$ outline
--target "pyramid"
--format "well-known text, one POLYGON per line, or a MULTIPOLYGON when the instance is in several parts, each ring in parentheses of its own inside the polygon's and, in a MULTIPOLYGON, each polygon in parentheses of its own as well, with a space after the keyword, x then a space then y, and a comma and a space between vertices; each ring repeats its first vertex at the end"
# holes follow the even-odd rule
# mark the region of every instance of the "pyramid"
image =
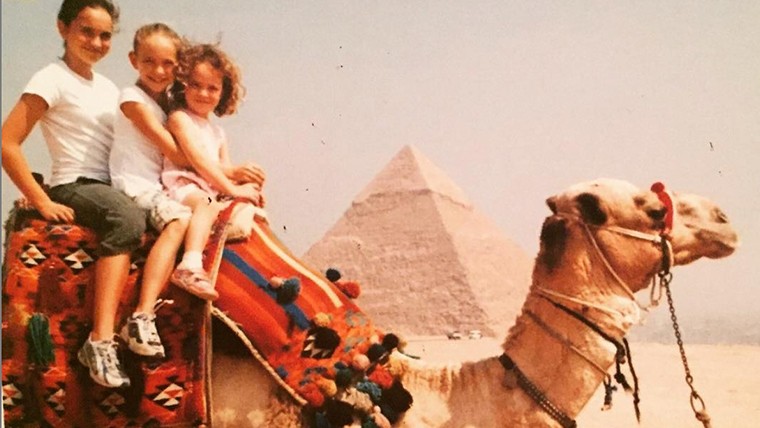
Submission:
POLYGON ((343 278, 361 283, 361 295, 357 302, 372 318, 376 325, 386 330, 408 335, 438 335, 454 330, 466 331, 477 329, 490 336, 503 335, 518 313, 528 289, 532 262, 525 252, 503 234, 492 221, 475 209, 464 192, 416 148, 407 145, 399 152, 356 198, 336 224, 306 252, 303 259, 322 270, 332 266, 342 272, 343 278))

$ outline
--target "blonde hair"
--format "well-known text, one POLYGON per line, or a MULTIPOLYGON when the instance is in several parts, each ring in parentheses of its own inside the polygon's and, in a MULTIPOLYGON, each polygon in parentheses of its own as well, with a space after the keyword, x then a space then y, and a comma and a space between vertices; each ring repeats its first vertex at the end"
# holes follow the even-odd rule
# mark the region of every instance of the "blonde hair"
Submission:
POLYGON ((178 58, 185 44, 183 40, 174 30, 164 23, 156 22, 158 23, 147 24, 142 26, 137 30, 133 39, 133 51, 136 53, 141 43, 148 37, 154 34, 162 34, 169 38, 174 44, 176 47, 178 58))
POLYGON ((190 77, 194 69, 198 64, 207 63, 222 74, 222 92, 219 103, 213 111, 218 117, 234 114, 246 91, 241 83, 241 73, 236 64, 222 51, 216 45, 206 44, 196 44, 185 48, 180 56, 178 68, 176 72, 177 81, 171 89, 172 96, 176 105, 180 107, 187 107, 184 93, 185 87, 190 82, 190 77))

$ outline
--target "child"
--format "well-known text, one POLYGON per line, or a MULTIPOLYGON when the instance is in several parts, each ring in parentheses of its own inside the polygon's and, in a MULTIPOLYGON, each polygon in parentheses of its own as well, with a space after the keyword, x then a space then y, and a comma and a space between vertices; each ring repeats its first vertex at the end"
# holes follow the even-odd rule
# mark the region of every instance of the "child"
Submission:
POLYGON ((144 267, 140 298, 134 313, 128 319, 119 334, 133 352, 139 355, 162 358, 165 351, 156 328, 154 309, 158 296, 166 283, 173 268, 178 250, 190 221, 191 210, 168 196, 163 190, 160 177, 164 155, 180 164, 186 163, 171 135, 164 127, 168 86, 174 82, 174 71, 182 44, 181 38, 165 24, 156 23, 143 26, 135 34, 129 59, 139 76, 135 85, 123 89, 118 103, 120 111, 116 118, 114 129, 114 141, 110 156, 110 172, 112 185, 126 194, 142 208, 148 211, 149 224, 160 233, 149 254, 144 267))
POLYGON ((169 115, 167 125, 194 170, 182 169, 169 159, 165 159, 162 179, 171 196, 193 210, 193 216, 185 240, 185 251, 182 259, 169 280, 176 285, 189 291, 212 288, 207 274, 202 267, 202 252, 208 239, 211 227, 223 205, 217 201, 217 196, 224 195, 247 199, 260 206, 262 201, 260 191, 264 176, 258 168, 249 166, 231 167, 226 137, 222 129, 209 120, 211 113, 222 116, 234 113, 242 95, 239 71, 229 58, 215 46, 204 44, 190 47, 183 53, 177 73, 178 83, 171 89, 178 108, 169 115))
POLYGON ((109 53, 111 38, 119 15, 117 7, 109 0, 64 0, 58 13, 57 28, 65 44, 63 57, 40 70, 32 77, 2 126, 2 167, 25 197, 47 221, 81 224, 94 230, 99 240, 95 270, 93 329, 78 354, 80 361, 89 368, 90 375, 95 382, 107 387, 122 387, 131 384, 118 360, 116 343, 113 339, 116 314, 121 294, 128 278, 131 252, 140 246, 145 226, 145 213, 125 195, 109 185, 108 159, 113 135, 113 126, 118 89, 111 81, 93 70, 93 66, 109 53), (37 122, 40 122, 52 163, 51 188, 47 194, 34 179, 21 146, 37 122))

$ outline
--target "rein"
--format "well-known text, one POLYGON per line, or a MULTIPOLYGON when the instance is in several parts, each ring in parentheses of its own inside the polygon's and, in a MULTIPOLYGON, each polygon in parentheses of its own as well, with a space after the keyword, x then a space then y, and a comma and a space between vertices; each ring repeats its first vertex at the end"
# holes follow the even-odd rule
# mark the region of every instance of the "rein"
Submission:
MULTIPOLYGON (((538 288, 539 296, 549 302, 555 307, 582 323, 601 337, 615 346, 616 350, 615 360, 616 366, 615 380, 627 391, 632 391, 636 419, 640 422, 639 394, 638 379, 633 366, 629 343, 624 336, 620 341, 606 332, 592 321, 576 311, 556 301, 552 297, 568 300, 588 307, 592 307, 609 314, 614 314, 619 311, 574 297, 543 288, 538 288), (632 389, 620 368, 627 361, 634 385, 632 389)), ((668 209, 666 220, 666 226, 661 234, 655 235, 616 226, 595 227, 600 230, 607 230, 625 236, 649 242, 659 246, 662 254, 658 275, 660 279, 660 286, 665 288, 671 308, 671 312, 677 337, 680 337, 672 306, 672 300, 668 286, 668 281, 662 281, 666 277, 671 277, 670 268, 673 264, 673 256, 671 244, 667 237, 667 233, 672 226, 673 213, 672 204, 669 195, 665 195, 664 186, 656 190, 654 185, 652 190, 657 192, 659 197, 665 204, 668 209)), ((514 374, 520 387, 550 416, 564 428, 575 428, 578 424, 554 404, 550 402, 544 393, 532 382, 524 374, 507 354, 503 353, 498 359, 507 371, 514 374)), ((640 307, 630 286, 619 276, 598 244, 588 224, 573 215, 571 219, 581 223, 587 237, 609 274, 613 277, 624 293, 635 304, 637 320, 641 317, 640 307)), ((590 359, 531 312, 527 313, 536 323, 553 337, 591 363, 590 359)), ((615 389, 609 375, 605 374, 604 384, 605 388, 604 408, 611 407, 612 393, 615 389)), ((692 408, 698 413, 695 407, 700 403, 704 414, 704 403, 692 386, 692 408)), ((691 388, 690 375, 682 346, 682 359, 687 372, 687 382, 691 388)), ((656 306, 653 281, 651 306, 656 306)), ((709 428, 709 415, 704 427, 709 428)), ((598 369, 598 364, 591 364, 598 369)))
MULTIPOLYGON (((586 236, 609 273, 637 308, 637 320, 641 315, 641 309, 647 310, 658 305, 664 288, 666 295, 673 327, 685 373, 685 380, 690 389, 690 404, 697 420, 701 422, 705 428, 711 428, 711 419, 706 409, 704 401, 693 385, 693 377, 690 371, 675 311, 670 285, 672 278, 671 268, 675 263, 669 234, 672 229, 675 212, 671 195, 662 183, 658 182, 651 185, 651 190, 657 194, 658 198, 666 207, 663 229, 659 235, 651 234, 616 226, 590 226, 575 215, 565 216, 583 225, 586 236), (628 285, 617 273, 600 247, 591 231, 591 227, 650 242, 660 247, 662 257, 656 276, 653 276, 650 294, 650 304, 644 308, 638 303, 632 290, 628 285)), ((627 391, 633 391, 636 417, 640 421, 638 378, 633 367, 629 343, 624 336, 620 341, 615 338, 582 314, 556 301, 557 298, 578 304, 585 308, 594 308, 609 315, 625 315, 615 309, 541 287, 537 287, 538 296, 585 325, 601 337, 615 346, 616 350, 615 360, 616 366, 615 380, 627 391), (620 368, 627 361, 635 384, 632 390, 620 368)), ((576 428, 576 422, 548 400, 546 396, 535 384, 530 381, 507 354, 503 353, 498 359, 509 374, 514 374, 518 385, 545 411, 564 428, 576 428)), ((526 311, 527 315, 553 338, 569 348, 605 375, 604 384, 605 389, 604 410, 611 406, 612 393, 615 389, 609 375, 579 349, 532 312, 526 311)))
POLYGON ((500 362, 506 371, 515 375, 518 385, 550 416, 564 428, 577 428, 577 422, 568 416, 554 404, 550 402, 543 392, 539 390, 537 386, 531 381, 524 374, 509 356, 505 352, 498 357, 500 362))

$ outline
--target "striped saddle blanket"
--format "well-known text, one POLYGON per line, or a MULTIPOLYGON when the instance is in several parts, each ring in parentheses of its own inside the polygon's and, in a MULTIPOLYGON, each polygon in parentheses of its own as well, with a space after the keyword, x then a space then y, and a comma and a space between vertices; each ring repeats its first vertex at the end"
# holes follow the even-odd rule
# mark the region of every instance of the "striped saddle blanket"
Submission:
MULTIPOLYGON (((231 209, 220 215, 204 255, 204 264, 213 273, 220 296, 212 306, 172 286, 160 297, 176 302, 157 311, 157 326, 168 355, 163 361, 148 361, 129 354, 121 357, 133 382, 126 390, 106 389, 93 384, 75 356, 90 331, 93 293, 95 234, 80 226, 50 224, 32 215, 13 216, 7 225, 6 250, 3 264, 2 363, 3 402, 5 426, 21 426, 30 423, 56 427, 195 426, 210 423, 209 396, 211 315, 226 324, 294 400, 308 409, 318 427, 342 426, 356 416, 369 426, 383 426, 398 419, 413 401, 385 363, 398 342, 396 335, 380 332, 350 298, 359 293, 356 284, 337 280, 305 265, 284 246, 272 232, 261 209, 249 221, 243 237, 233 241, 225 241, 231 209), (45 318, 46 333, 52 343, 52 356, 41 362, 39 344, 31 337, 40 333, 32 320, 45 318)), ((116 319, 126 318, 138 299, 141 267, 155 237, 145 236, 143 247, 134 254, 129 279, 116 319)))
POLYGON ((395 335, 381 332, 351 299, 359 293, 356 283, 340 281, 338 271, 323 273, 305 264, 288 250, 271 230, 263 211, 257 211, 247 237, 236 242, 226 242, 217 255, 216 286, 220 296, 213 304, 212 313, 231 328, 280 385, 288 391, 296 401, 317 412, 318 418, 322 411, 334 425, 342 426, 349 413, 364 419, 379 418, 380 410, 392 422, 411 405, 411 398, 385 364, 388 356, 397 347, 399 340, 395 335))

